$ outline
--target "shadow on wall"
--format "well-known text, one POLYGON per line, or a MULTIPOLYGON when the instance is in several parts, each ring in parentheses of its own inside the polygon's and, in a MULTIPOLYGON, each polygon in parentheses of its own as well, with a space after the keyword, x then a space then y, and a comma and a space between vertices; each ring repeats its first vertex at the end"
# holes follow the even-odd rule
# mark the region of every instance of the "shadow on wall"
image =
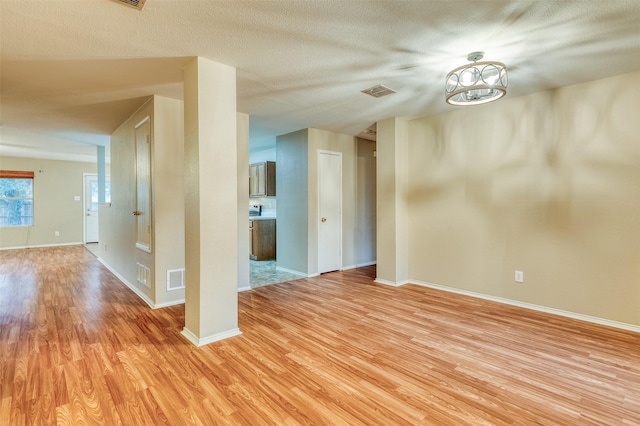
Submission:
POLYGON ((615 192, 617 186, 610 182, 620 169, 637 167, 640 154, 640 145, 629 142, 635 137, 632 122, 623 118, 627 113, 625 106, 633 103, 633 93, 625 89, 625 85, 619 84, 616 90, 605 98, 599 90, 571 91, 557 89, 475 109, 471 108, 434 117, 427 127, 413 132, 413 142, 422 145, 425 152, 411 157, 422 164, 421 176, 411 180, 421 184, 413 186, 408 199, 437 200, 438 194, 453 188, 464 187, 467 204, 494 216, 513 207, 515 202, 520 202, 519 206, 537 210, 538 215, 549 216, 548 224, 563 224, 557 220, 571 217, 573 193, 581 187, 585 172, 589 171, 589 187, 596 191, 615 192))
POLYGON ((409 264, 415 279, 631 323, 640 322, 637 304, 640 294, 637 282, 640 271, 637 260, 640 256, 640 147, 636 140, 640 130, 640 106, 631 88, 638 86, 640 74, 634 73, 512 99, 507 99, 479 107, 471 107, 440 115, 410 121, 409 189, 410 251, 421 255, 409 264), (513 287, 513 269, 527 268, 527 286, 513 287))

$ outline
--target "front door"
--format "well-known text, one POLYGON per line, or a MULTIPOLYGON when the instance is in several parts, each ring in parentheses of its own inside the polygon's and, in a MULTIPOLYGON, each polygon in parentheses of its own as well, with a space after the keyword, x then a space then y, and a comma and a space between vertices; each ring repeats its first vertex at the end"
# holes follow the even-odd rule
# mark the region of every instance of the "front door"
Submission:
POLYGON ((98 242, 98 231, 99 227, 98 216, 98 206, 99 202, 98 195, 98 180, 97 175, 91 175, 89 174, 85 176, 84 189, 85 187, 84 196, 85 224, 85 243, 94 243, 98 242))
POLYGON ((338 152, 318 151, 318 158, 319 219, 318 230, 318 272, 322 273, 341 269, 342 265, 341 247, 342 215, 341 209, 342 205, 342 154, 338 152))

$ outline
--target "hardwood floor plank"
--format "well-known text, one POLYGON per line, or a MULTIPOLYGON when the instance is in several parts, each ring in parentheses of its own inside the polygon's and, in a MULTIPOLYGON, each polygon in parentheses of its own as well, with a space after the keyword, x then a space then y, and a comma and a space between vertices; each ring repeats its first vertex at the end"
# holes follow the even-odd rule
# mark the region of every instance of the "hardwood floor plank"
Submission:
POLYGON ((167 425, 171 424, 159 405, 148 388, 143 390, 138 392, 138 398, 141 400, 145 410, 148 414, 151 419, 153 425, 167 425))
MULTIPOLYGON (((61 425, 73 425, 73 417, 71 411, 70 404, 63 404, 65 405, 60 405, 56 407, 56 424, 61 425)), ((16 424, 15 422, 10 424, 16 424)))
POLYGON ((184 325, 184 305, 151 310, 81 246, 0 251, 0 425, 42 424, 167 425, 473 425, 640 425, 640 334, 412 285, 396 288, 374 284, 375 266, 261 287, 238 295, 239 327, 244 334, 196 349, 180 333, 184 325))

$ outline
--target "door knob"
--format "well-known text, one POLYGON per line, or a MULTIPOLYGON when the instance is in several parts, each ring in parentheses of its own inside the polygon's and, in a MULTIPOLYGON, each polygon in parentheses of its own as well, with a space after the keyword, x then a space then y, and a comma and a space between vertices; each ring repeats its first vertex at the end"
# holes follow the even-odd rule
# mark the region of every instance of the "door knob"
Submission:
POLYGON ((321 220, 322 223, 326 222, 327 219, 324 217, 322 217, 321 220))
POLYGON ((133 214, 134 216, 138 216, 142 214, 142 213, 138 211, 134 211, 133 214))

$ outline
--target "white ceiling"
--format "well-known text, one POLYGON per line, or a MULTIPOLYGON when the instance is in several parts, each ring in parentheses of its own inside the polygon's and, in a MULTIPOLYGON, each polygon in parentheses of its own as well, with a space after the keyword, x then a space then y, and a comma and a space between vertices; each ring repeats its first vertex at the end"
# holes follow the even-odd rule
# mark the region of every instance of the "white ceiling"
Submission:
POLYGON ((287 0, 147 0, 142 12, 110 0, 0 0, 1 97, 0 102, 0 155, 79 159, 95 158, 95 145, 108 144, 109 136, 150 94, 182 99, 182 67, 189 57, 202 56, 237 68, 238 110, 250 114, 252 150, 272 144, 275 136, 308 127, 315 127, 356 136, 377 121, 394 116, 412 118, 454 109, 443 101, 444 79, 449 70, 465 63, 468 52, 485 51, 485 59, 503 61, 509 69, 509 97, 640 70, 640 0, 427 1, 287 0), (399 93, 376 99, 359 92, 380 82, 399 93))

